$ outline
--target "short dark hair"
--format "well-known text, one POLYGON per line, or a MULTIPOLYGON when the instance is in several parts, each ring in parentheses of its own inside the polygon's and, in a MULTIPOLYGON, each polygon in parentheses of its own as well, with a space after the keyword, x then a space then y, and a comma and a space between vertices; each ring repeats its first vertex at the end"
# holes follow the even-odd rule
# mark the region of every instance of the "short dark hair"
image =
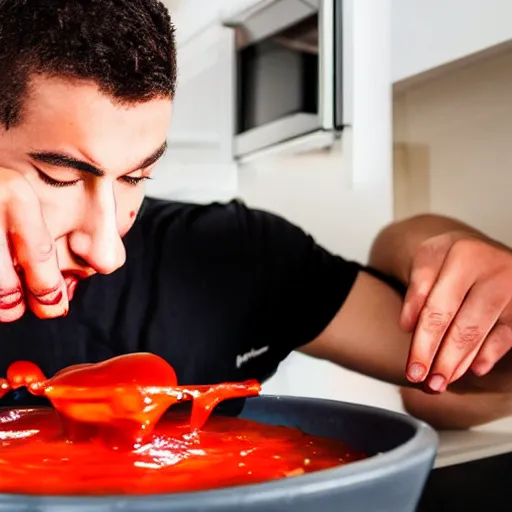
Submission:
POLYGON ((122 103, 128 104, 146 101, 160 97, 174 97, 177 73, 175 31, 167 9, 159 0, 0 0, 0 125, 7 129, 21 122, 24 101, 28 93, 31 77, 38 75, 89 80, 95 82, 103 93, 122 103))

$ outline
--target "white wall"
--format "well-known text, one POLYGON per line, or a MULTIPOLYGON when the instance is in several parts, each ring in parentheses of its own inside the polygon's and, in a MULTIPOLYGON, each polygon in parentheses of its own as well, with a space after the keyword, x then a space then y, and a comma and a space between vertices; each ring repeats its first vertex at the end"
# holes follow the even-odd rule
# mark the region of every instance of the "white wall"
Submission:
POLYGON ((199 33, 216 20, 220 20, 225 16, 235 10, 242 10, 249 6, 256 4, 262 0, 162 0, 169 8, 176 27, 178 43, 181 44, 189 40, 193 36, 199 33))
POLYGON ((460 218, 512 246, 512 51, 508 50, 496 56, 425 82, 396 95, 394 137, 406 154, 397 168, 398 183, 397 210, 401 216, 427 209, 460 218), (404 201, 404 193, 408 191, 413 200, 404 201))

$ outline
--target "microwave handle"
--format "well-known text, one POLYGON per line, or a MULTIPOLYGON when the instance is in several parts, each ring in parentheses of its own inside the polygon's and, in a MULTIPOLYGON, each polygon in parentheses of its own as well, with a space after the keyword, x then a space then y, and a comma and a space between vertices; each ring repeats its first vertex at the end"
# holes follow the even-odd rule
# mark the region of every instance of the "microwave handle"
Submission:
POLYGON ((319 113, 321 126, 325 130, 334 131, 342 130, 349 122, 350 114, 349 110, 351 91, 351 82, 349 78, 351 64, 349 46, 351 38, 350 22, 352 18, 349 11, 351 7, 352 0, 320 0, 319 11, 319 113))

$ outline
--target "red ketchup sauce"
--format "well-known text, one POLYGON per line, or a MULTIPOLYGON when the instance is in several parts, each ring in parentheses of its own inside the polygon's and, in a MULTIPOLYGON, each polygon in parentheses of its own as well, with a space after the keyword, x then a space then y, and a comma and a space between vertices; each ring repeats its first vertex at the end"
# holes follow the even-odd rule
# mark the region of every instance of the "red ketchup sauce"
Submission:
POLYGON ((47 379, 36 365, 21 360, 9 366, 6 379, 0 379, 0 398, 10 390, 25 387, 34 395, 47 397, 54 408, 0 409, 0 493, 69 495, 153 494, 203 490, 261 482, 322 470, 365 458, 364 454, 356 452, 342 443, 305 434, 297 429, 266 425, 234 417, 210 416, 215 406, 223 400, 258 395, 261 388, 257 381, 201 386, 178 386, 175 371, 166 361, 155 355, 142 353, 121 356, 100 363, 72 366, 47 379), (167 411, 173 404, 192 400, 192 413, 167 411))

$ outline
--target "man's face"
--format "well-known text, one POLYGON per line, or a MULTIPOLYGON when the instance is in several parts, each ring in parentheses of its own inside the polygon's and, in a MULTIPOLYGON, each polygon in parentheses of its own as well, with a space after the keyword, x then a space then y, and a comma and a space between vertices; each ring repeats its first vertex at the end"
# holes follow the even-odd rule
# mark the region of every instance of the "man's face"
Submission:
POLYGON ((108 97, 99 92, 95 84, 51 78, 38 77, 32 81, 30 95, 25 101, 22 124, 7 131, 0 128, 0 166, 20 172, 30 182, 40 199, 46 224, 57 245, 59 265, 62 271, 72 271, 85 275, 113 272, 125 263, 125 254, 122 238, 132 226, 143 199, 143 180, 150 176, 157 161, 163 154, 171 112, 171 99, 156 99, 148 102, 126 106, 117 105, 108 97))

